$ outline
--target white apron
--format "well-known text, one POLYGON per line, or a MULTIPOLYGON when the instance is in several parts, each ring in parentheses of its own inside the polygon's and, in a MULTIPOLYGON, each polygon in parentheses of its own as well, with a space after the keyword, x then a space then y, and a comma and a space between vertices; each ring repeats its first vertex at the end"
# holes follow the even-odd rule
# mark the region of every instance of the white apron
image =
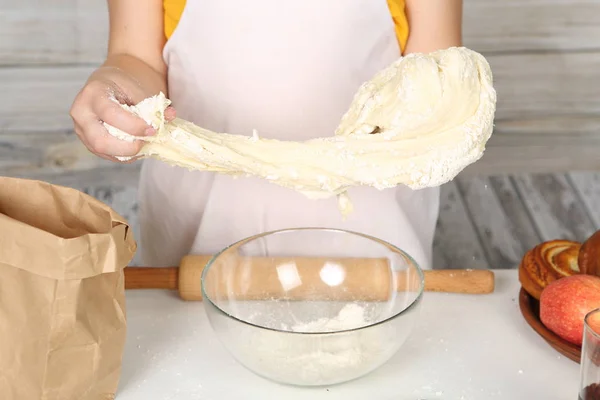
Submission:
MULTIPOLYGON (((314 0, 292 1, 268 0, 188 0, 179 24, 163 50, 168 69, 169 96, 179 116, 211 130, 251 136, 253 128, 263 137, 287 140, 301 140, 332 135, 359 86, 401 55, 386 0, 314 0)), ((392 243, 407 252, 424 268, 431 268, 432 242, 439 209, 439 188, 415 191, 402 187, 384 190, 362 187, 348 190, 355 211, 344 221, 340 215, 335 197, 324 200, 311 200, 296 192, 255 178, 235 178, 203 172, 191 172, 151 159, 144 161, 140 184, 140 249, 144 265, 153 266, 177 265, 184 254, 213 254, 229 244, 252 235, 281 228, 306 227, 342 228, 369 234, 392 243)))

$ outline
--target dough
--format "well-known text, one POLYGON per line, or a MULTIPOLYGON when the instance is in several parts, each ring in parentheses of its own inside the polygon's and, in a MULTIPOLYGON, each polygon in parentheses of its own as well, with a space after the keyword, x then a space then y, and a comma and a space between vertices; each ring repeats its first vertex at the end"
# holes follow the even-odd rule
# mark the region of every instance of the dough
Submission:
POLYGON ((345 193, 352 186, 367 185, 381 190, 403 184, 413 189, 438 186, 451 180, 468 165, 480 159, 492 132, 496 101, 490 66, 482 55, 464 47, 456 47, 425 54, 411 54, 400 58, 360 87, 333 136, 298 142, 260 138, 256 132, 249 136, 213 132, 178 118, 168 123, 164 122, 164 110, 171 103, 162 93, 144 100, 135 106, 122 106, 142 118, 158 130, 154 137, 134 137, 105 123, 110 134, 125 140, 143 140, 147 142, 137 156, 154 157, 170 164, 194 170, 210 171, 238 176, 257 176, 277 184, 300 192, 313 199, 337 196, 343 213, 351 212, 351 204, 345 193))

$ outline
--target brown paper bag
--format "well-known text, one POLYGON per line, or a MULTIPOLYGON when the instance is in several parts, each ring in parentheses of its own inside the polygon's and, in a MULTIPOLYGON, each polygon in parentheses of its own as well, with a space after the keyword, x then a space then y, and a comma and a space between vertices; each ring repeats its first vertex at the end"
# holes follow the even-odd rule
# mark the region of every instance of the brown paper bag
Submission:
POLYGON ((0 177, 0 400, 99 400, 114 399, 119 380, 126 333, 124 278, 123 268, 130 262, 137 248, 131 230, 124 219, 101 202, 76 190, 37 181, 0 177))

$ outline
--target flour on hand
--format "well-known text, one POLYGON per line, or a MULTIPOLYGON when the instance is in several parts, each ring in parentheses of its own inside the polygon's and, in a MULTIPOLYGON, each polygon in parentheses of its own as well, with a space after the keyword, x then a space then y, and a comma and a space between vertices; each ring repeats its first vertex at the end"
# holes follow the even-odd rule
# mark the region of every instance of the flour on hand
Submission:
MULTIPOLYGON (((492 133, 496 102, 496 96, 489 64, 482 55, 462 46, 425 54, 411 54, 400 58, 360 87, 333 136, 303 141, 283 141, 259 137, 256 133, 248 136, 213 132, 179 118, 165 123, 164 111, 170 102, 162 93, 144 100, 135 106, 122 106, 142 118, 158 130, 155 136, 134 138, 147 142, 136 157, 153 157, 170 164, 192 170, 209 171, 236 176, 256 176, 297 191, 313 199, 337 196, 342 213, 347 214, 353 208, 345 192, 352 186, 370 186, 380 190, 402 185, 415 189, 438 186, 450 181, 467 166, 479 160, 492 133)), ((105 123, 110 134, 125 140, 133 140, 132 136, 105 123)))

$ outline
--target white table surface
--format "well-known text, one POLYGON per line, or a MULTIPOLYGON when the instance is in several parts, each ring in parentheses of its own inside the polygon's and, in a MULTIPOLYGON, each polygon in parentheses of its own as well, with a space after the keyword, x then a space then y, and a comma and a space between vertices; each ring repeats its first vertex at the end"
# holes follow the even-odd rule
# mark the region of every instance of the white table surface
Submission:
POLYGON ((579 365, 554 351, 526 324, 519 311, 517 271, 496 271, 496 292, 490 295, 466 295, 425 293, 418 325, 404 347, 384 366, 361 379, 328 388, 300 388, 284 386, 256 376, 237 363, 223 347, 208 323, 202 302, 183 302, 173 292, 153 290, 127 291, 128 334, 120 387, 116 400, 208 400, 269 399, 288 400, 303 399, 418 400, 422 399, 471 400, 505 399, 510 400, 577 400, 579 365))

